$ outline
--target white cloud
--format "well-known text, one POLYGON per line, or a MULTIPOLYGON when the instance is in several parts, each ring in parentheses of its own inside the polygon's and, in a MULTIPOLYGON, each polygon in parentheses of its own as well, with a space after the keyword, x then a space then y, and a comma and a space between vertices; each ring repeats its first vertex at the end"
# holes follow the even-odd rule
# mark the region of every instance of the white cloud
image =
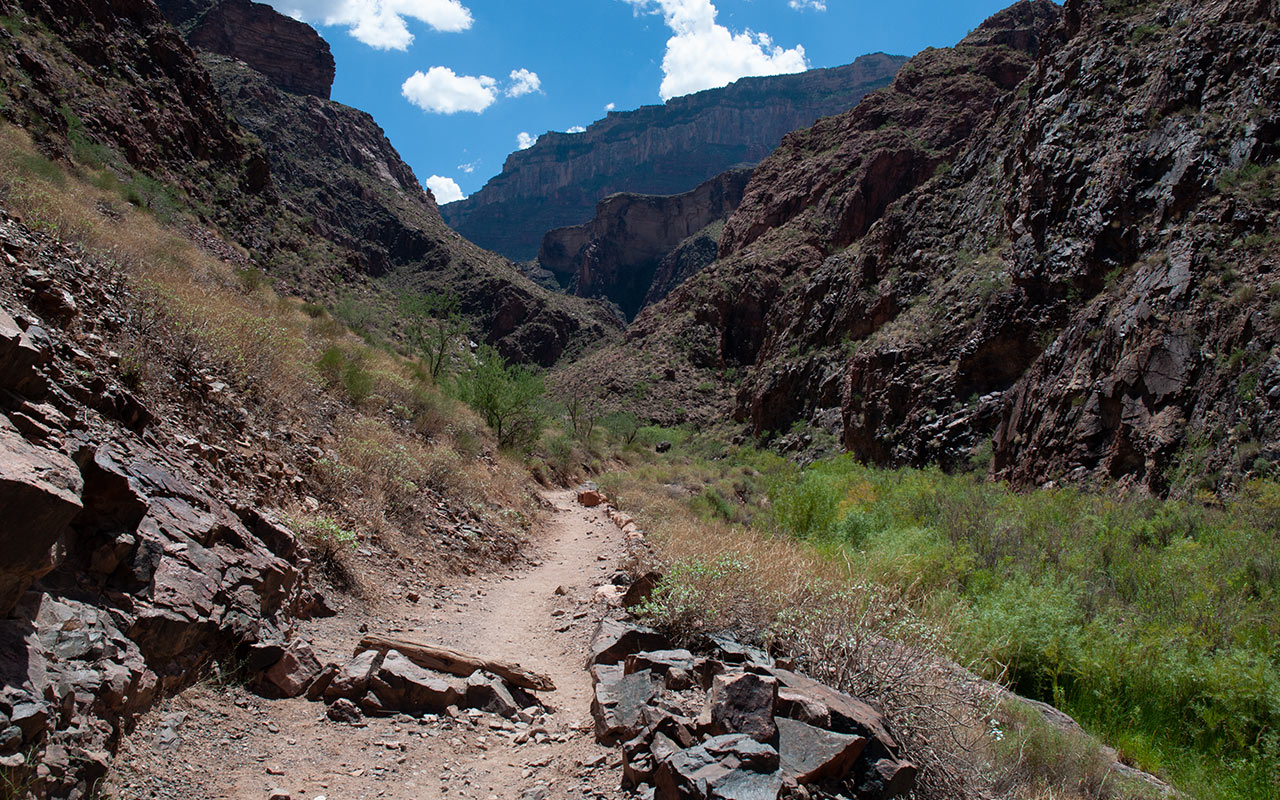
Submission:
POLYGON ((660 87, 662 100, 706 89, 721 87, 741 77, 799 72, 809 68, 803 46, 786 49, 774 44, 769 34, 746 30, 737 34, 716 23, 717 9, 710 0, 625 0, 639 10, 652 9, 663 14, 666 24, 674 34, 668 41, 663 63, 664 78, 660 87))
POLYGON ((538 137, 531 136, 528 132, 520 132, 517 136, 517 144, 519 150, 526 150, 533 146, 536 142, 538 137))
POLYGON ((808 10, 823 12, 827 11, 827 6, 825 0, 789 0, 789 5, 792 9, 801 11, 808 10))
POLYGON ((511 71, 510 76, 512 83, 505 92, 508 97, 517 97, 541 91, 541 81, 537 74, 527 69, 523 68, 511 71))
POLYGON ((374 48, 404 50, 414 41, 414 36, 409 32, 406 19, 415 19, 440 32, 459 32, 471 28, 473 21, 472 13, 458 0, 265 0, 281 12, 298 19, 313 23, 346 27, 354 38, 374 48))
POLYGON ((460 187, 452 178, 432 174, 426 181, 427 187, 435 197, 438 203, 444 204, 464 199, 465 197, 460 187))
POLYGON ((569 128, 566 132, 572 134, 582 133, 586 131, 585 126, 577 125, 569 128))
POLYGON ((604 108, 605 112, 613 112, 616 108, 616 103, 610 102, 604 108))
POLYGON ((458 170, 466 174, 472 174, 478 166, 479 161, 467 162, 469 163, 459 164, 457 167, 458 170))
POLYGON ((481 113, 496 100, 496 80, 488 76, 475 76, 457 75, 448 67, 434 66, 425 73, 417 71, 402 84, 402 95, 417 107, 429 112, 451 114, 462 111, 481 113))

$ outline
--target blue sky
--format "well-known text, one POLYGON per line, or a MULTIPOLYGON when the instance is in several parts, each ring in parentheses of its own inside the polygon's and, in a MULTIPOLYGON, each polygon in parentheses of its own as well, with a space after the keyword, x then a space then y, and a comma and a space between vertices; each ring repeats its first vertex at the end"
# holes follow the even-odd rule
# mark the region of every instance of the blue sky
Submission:
POLYGON ((861 54, 878 51, 911 55, 929 46, 949 46, 1012 0, 582 0, 264 0, 280 10, 314 24, 331 44, 338 66, 333 99, 371 113, 418 176, 443 201, 457 189, 469 195, 500 171, 507 154, 549 130, 566 131, 604 117, 608 106, 624 111, 750 74, 770 74, 846 64, 861 54))

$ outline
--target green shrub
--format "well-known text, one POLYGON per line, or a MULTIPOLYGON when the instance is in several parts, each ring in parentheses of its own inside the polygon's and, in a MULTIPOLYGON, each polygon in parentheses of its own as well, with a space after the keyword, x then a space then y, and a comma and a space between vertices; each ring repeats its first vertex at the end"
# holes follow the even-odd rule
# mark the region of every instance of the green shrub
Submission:
POLYGON ((346 364, 342 373, 342 385, 348 397, 353 403, 358 404, 370 397, 373 393, 375 383, 373 377, 365 368, 360 359, 353 359, 346 364))
POLYGON ((546 418, 541 406, 544 390, 543 379, 524 365, 508 365, 499 353, 491 347, 486 346, 481 348, 471 369, 458 380, 459 397, 476 410, 496 434, 500 448, 529 452, 540 436, 546 418))

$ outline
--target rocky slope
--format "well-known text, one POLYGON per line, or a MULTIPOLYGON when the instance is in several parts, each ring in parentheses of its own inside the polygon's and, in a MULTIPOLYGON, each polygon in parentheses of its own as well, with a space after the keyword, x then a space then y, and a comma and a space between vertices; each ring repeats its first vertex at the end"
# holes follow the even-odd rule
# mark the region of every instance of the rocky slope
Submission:
POLYGON ((628 333, 628 350, 608 347, 582 369, 647 385, 659 416, 709 419, 728 411, 758 434, 788 430, 798 420, 829 430, 841 446, 874 463, 964 465, 993 451, 992 474, 1020 482, 1116 480, 1154 490, 1220 487, 1274 469, 1280 420, 1280 359, 1274 350, 1280 318, 1275 279, 1280 76, 1272 68, 1280 41, 1273 2, 1128 4, 1070 0, 1061 9, 1047 2, 1019 3, 989 21, 953 50, 926 51, 903 68, 890 89, 870 96, 854 110, 792 135, 760 167, 720 241, 721 259, 640 317, 628 333), (718 378, 716 392, 694 391, 718 378))
POLYGON ((270 271, 303 286, 319 271, 330 271, 331 281, 327 299, 337 301, 355 275, 368 275, 390 288, 453 293, 488 341, 495 343, 507 358, 546 365, 554 363, 568 348, 580 348, 610 336, 618 324, 604 307, 551 292, 526 279, 506 259, 478 248, 444 225, 435 203, 368 114, 321 98, 282 91, 263 75, 234 60, 208 53, 201 57, 233 117, 261 141, 283 204, 309 223, 294 247, 276 256, 270 271), (345 263, 317 263, 305 253, 313 238, 334 243, 350 254, 345 263))
MULTIPOLYGON (((723 222, 739 205, 752 171, 744 168, 727 171, 686 193, 672 196, 624 194, 611 195, 598 204, 595 217, 587 224, 548 231, 543 239, 538 258, 539 265, 555 274, 574 295, 606 298, 619 306, 628 319, 633 318, 643 305, 658 301, 699 268, 691 260, 691 251, 667 261, 677 247, 715 222, 723 222)), ((700 267, 710 263, 716 254, 713 248, 700 267)))
POLYGON ((709 90, 627 112, 612 112, 580 134, 545 133, 532 148, 510 154, 501 173, 470 198, 443 206, 444 220, 470 240, 520 261, 535 257, 545 231, 588 222, 599 199, 620 192, 667 195, 686 192, 735 165, 756 163, 768 154, 786 132, 811 124, 817 118, 849 109, 870 90, 885 86, 905 59, 881 54, 859 57, 852 65, 791 75, 742 79, 722 89, 709 90))

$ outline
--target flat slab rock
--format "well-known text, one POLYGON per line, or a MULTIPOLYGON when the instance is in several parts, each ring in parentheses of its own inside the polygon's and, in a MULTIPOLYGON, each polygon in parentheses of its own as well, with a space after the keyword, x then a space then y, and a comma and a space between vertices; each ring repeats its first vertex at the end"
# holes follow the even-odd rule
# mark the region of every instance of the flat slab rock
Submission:
POLYGON ((630 655, 641 652, 660 651, 670 648, 671 643, 665 636, 652 629, 604 617, 600 623, 592 639, 589 664, 617 664, 624 661, 630 655))

